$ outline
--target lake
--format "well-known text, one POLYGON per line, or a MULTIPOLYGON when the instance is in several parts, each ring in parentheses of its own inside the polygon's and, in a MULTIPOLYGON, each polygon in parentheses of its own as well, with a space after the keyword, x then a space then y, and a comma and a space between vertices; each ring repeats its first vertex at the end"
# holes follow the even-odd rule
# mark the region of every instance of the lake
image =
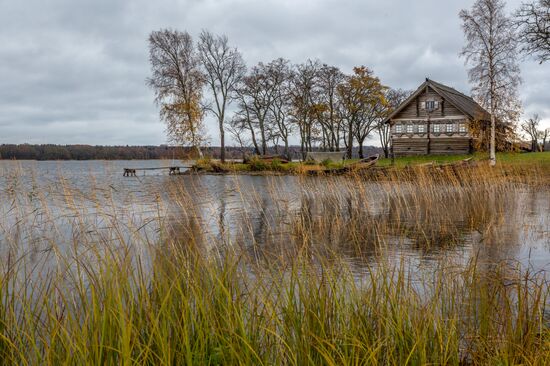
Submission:
POLYGON ((490 265, 507 260, 538 272, 550 269, 550 191, 546 188, 518 185, 492 190, 490 186, 464 188, 459 185, 440 184, 427 189, 416 182, 371 182, 342 177, 211 175, 170 176, 162 170, 138 171, 137 177, 122 177, 123 168, 162 167, 187 164, 181 161, 0 161, 0 252, 4 264, 22 258, 35 274, 71 266, 71 258, 94 254, 97 246, 114 250, 131 247, 134 253, 146 257, 148 245, 157 245, 164 240, 174 240, 187 245, 191 242, 216 255, 228 250, 244 250, 261 261, 274 262, 291 259, 306 246, 326 253, 328 258, 335 253, 344 258, 359 277, 380 262, 404 262, 413 276, 429 273, 440 266, 463 265, 472 257, 490 265))

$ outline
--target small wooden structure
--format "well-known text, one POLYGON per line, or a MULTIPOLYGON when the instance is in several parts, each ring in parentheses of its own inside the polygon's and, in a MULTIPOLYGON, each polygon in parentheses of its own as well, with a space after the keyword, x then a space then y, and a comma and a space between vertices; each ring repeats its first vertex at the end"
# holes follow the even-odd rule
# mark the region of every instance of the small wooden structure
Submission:
POLYGON ((127 177, 132 176, 136 176, 136 169, 124 168, 124 172, 123 176, 127 177))
POLYGON ((471 98, 454 89, 426 78, 426 81, 388 117, 385 122, 391 125, 392 156, 426 155, 431 154, 467 154, 472 152, 472 141, 473 137, 470 132, 469 126, 471 122, 476 121, 486 122, 490 121, 490 114, 471 98))
POLYGON ((184 166, 170 166, 166 167, 161 167, 139 168, 124 168, 124 172, 123 176, 128 177, 132 176, 136 176, 136 171, 139 170, 163 170, 168 169, 169 173, 169 175, 177 175, 181 174, 181 169, 184 168, 190 168, 192 167, 184 166))

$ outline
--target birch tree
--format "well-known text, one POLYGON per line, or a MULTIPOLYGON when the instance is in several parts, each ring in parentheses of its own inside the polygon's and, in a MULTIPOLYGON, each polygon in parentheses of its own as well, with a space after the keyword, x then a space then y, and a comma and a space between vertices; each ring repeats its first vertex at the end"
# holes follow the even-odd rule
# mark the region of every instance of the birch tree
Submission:
POLYGON ((548 137, 550 137, 550 128, 545 128, 547 129, 542 130, 542 140, 541 151, 546 151, 546 142, 548 141, 548 137))
POLYGON ((265 64, 261 62, 250 70, 250 71, 242 80, 237 90, 237 94, 239 102, 239 109, 237 113, 236 123, 241 125, 250 131, 252 139, 256 152, 264 156, 267 152, 267 144, 272 135, 269 117, 272 106, 277 95, 277 86, 270 72, 271 64, 265 64))
POLYGON ((291 109, 290 98, 290 91, 293 74, 288 60, 280 58, 273 61, 268 64, 267 73, 273 87, 273 100, 269 107, 271 123, 274 137, 282 140, 284 144, 284 155, 287 159, 291 159, 289 148, 289 140, 293 130, 293 126, 289 121, 290 107, 291 109))
POLYGON ((166 29, 152 32, 149 37, 149 58, 153 75, 147 79, 147 83, 155 92, 155 101, 160 108, 160 117, 166 123, 168 138, 172 142, 184 145, 189 144, 196 149, 200 158, 203 154, 200 148, 206 138, 203 123, 204 112, 201 106, 202 94, 205 81, 200 68, 200 61, 191 36, 186 32, 182 32, 175 30, 166 29))
POLYGON ((531 151, 534 152, 538 151, 538 141, 542 136, 542 131, 539 130, 540 118, 536 113, 535 115, 522 123, 520 126, 521 129, 527 136, 531 141, 531 151))
POLYGON ((347 155, 348 159, 352 159, 352 154, 354 138, 358 139, 359 145, 359 152, 361 159, 363 154, 362 149, 364 141, 374 129, 376 126, 374 122, 377 111, 377 107, 385 103, 384 93, 385 89, 381 84, 378 78, 374 76, 372 71, 364 66, 354 67, 354 74, 346 77, 346 81, 338 86, 338 92, 342 107, 342 116, 345 122, 346 129, 345 133, 347 142, 346 140, 347 155))
POLYGON ((231 131, 237 131, 241 136, 240 138, 244 140, 244 132, 247 131, 250 136, 251 142, 254 149, 254 154, 260 155, 261 153, 258 143, 258 139, 256 136, 256 130, 255 126, 256 122, 254 118, 254 112, 249 101, 248 93, 244 85, 241 85, 236 92, 238 104, 238 107, 231 121, 231 131))
POLYGON ((541 150, 542 152, 546 151, 546 146, 548 139, 550 136, 550 128, 547 128, 541 131, 541 150))
POLYGON ((495 134, 497 120, 501 123, 515 122, 519 116, 520 106, 517 96, 517 91, 520 81, 519 68, 516 60, 517 54, 517 43, 512 20, 505 13, 505 4, 503 0, 477 0, 471 10, 462 10, 459 14, 461 20, 466 42, 461 54, 465 58, 465 62, 469 67, 469 79, 473 86, 472 91, 473 95, 483 107, 489 110, 491 117, 490 150, 490 165, 494 166, 496 162, 495 134))
POLYGON ((320 66, 318 61, 307 60, 308 61, 295 67, 294 76, 292 80, 291 96, 292 102, 292 117, 295 124, 297 125, 300 139, 300 148, 303 160, 307 152, 312 150, 313 137, 315 132, 315 107, 318 90, 318 73, 320 66))
POLYGON ((337 89, 340 84, 345 80, 345 75, 336 67, 323 64, 318 73, 318 83, 320 90, 320 103, 322 108, 317 107, 317 111, 322 112, 322 116, 318 118, 325 137, 327 141, 326 145, 329 151, 340 151, 340 146, 342 135, 342 124, 341 115, 338 110, 339 104, 337 89))
POLYGON ((376 128, 380 119, 382 118, 384 110, 387 108, 387 101, 385 97, 386 87, 381 84, 379 78, 375 77, 373 72, 365 66, 354 69, 355 76, 360 83, 362 90, 362 99, 361 97, 362 109, 361 117, 354 129, 354 134, 359 146, 359 158, 364 158, 363 150, 364 142, 376 128))
POLYGON ((220 36, 216 36, 206 30, 200 33, 198 47, 202 65, 205 70, 206 80, 212 94, 213 100, 208 106, 208 110, 214 114, 217 118, 220 137, 220 160, 225 163, 225 130, 226 110, 233 97, 238 84, 245 74, 246 67, 241 54, 237 49, 229 47, 228 38, 224 35, 220 36))

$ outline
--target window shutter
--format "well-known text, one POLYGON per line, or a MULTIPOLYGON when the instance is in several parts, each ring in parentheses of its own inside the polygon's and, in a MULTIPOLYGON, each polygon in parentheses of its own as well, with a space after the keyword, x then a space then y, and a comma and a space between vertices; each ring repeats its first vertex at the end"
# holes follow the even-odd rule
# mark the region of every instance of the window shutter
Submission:
POLYGON ((436 101, 434 103, 434 109, 438 109, 439 107, 439 103, 440 102, 436 101))

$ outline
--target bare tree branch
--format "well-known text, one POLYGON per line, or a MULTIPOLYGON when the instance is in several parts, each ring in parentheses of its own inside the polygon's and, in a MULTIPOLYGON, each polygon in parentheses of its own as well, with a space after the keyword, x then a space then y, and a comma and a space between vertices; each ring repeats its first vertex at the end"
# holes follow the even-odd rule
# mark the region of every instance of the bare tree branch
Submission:
POLYGON ((221 150, 220 155, 221 161, 225 163, 225 136, 224 129, 226 110, 227 106, 235 96, 235 90, 245 73, 246 67, 239 50, 229 47, 227 36, 216 36, 205 30, 200 34, 198 47, 201 61, 206 74, 206 82, 209 86, 213 97, 213 106, 207 109, 217 117, 219 129, 221 150))
POLYGON ((531 3, 523 3, 517 11, 515 15, 515 23, 518 28, 518 32, 519 40, 522 44, 521 51, 528 55, 534 56, 540 63, 542 63, 550 60, 550 0, 537 0, 531 3))

